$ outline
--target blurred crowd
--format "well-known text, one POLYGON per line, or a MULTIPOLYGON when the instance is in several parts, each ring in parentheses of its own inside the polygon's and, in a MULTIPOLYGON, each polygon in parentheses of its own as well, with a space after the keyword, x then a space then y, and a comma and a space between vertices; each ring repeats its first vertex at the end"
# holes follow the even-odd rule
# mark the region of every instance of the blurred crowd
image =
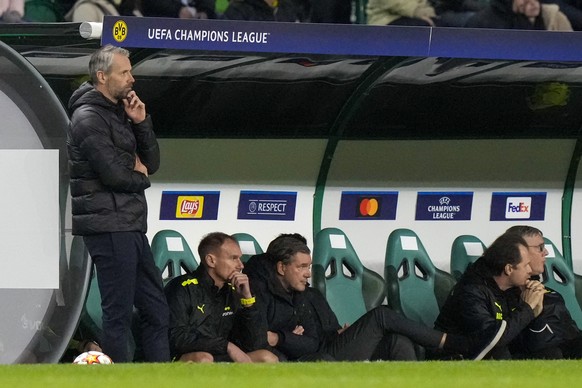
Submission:
POLYGON ((582 30, 582 0, 0 0, 0 22, 9 23, 27 22, 100 21, 107 15, 210 19, 321 23, 421 26, 520 29, 564 31, 582 30))

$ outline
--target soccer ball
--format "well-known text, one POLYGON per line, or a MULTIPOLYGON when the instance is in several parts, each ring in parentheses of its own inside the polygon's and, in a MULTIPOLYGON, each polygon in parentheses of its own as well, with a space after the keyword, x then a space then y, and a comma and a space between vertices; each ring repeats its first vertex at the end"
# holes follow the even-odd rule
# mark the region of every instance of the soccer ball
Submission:
POLYGON ((81 354, 74 359, 73 364, 78 364, 85 365, 94 364, 99 365, 114 364, 111 358, 105 354, 101 352, 97 351, 89 351, 81 354))

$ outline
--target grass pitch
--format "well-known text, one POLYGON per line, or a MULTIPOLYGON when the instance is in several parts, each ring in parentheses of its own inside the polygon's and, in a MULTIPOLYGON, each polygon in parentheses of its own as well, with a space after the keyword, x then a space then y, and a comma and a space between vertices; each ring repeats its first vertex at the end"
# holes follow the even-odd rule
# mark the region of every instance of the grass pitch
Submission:
POLYGON ((75 365, 62 364, 52 365, 0 365, 0 387, 6 388, 19 387, 65 388, 92 387, 123 388, 138 387, 171 387, 212 388, 216 387, 257 388, 315 387, 319 388, 360 387, 428 388, 477 387, 497 388, 502 387, 520 388, 548 387, 574 388, 582 386, 582 361, 569 360, 565 361, 503 361, 393 362, 321 363, 288 363, 271 365, 259 364, 185 364, 179 363, 157 364, 75 365))

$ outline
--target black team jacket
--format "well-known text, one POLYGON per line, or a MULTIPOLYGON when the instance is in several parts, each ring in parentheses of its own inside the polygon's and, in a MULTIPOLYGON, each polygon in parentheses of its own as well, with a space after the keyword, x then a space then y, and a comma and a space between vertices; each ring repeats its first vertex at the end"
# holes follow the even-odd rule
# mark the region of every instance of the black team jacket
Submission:
POLYGON ((257 350, 263 342, 262 337, 267 334, 256 305, 245 307, 241 305, 240 297, 236 293, 231 285, 227 283, 219 290, 205 268, 202 264, 191 274, 182 275, 171 280, 164 289, 170 309, 170 325, 169 332, 170 346, 172 357, 178 357, 186 353, 198 351, 208 352, 214 356, 225 358, 227 354, 227 342, 232 342, 246 352, 257 350))

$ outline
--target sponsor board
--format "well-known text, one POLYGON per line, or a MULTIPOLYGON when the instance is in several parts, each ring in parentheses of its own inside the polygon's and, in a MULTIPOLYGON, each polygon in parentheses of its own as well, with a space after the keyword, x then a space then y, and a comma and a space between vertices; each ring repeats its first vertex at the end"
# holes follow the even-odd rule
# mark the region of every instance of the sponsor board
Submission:
POLYGON ((473 196, 473 192, 418 192, 417 197, 416 213, 415 220, 448 221, 462 221, 471 220, 473 196))
POLYGON ((559 32, 548 34, 543 31, 495 30, 479 29, 438 28, 399 26, 345 25, 339 24, 260 22, 241 21, 117 16, 104 16, 101 43, 127 47, 221 51, 356 55, 480 58, 576 61, 582 59, 582 42, 572 38, 570 32, 559 32))
POLYGON ((237 219, 271 220, 292 221, 295 219, 295 215, 297 192, 250 191, 241 191, 239 196, 238 213, 237 219))
POLYGON ((359 192, 351 191, 343 191, 341 197, 339 220, 395 220, 398 200, 398 192, 369 192, 363 191, 359 192))
POLYGON ((218 218, 219 192, 212 191, 206 192, 190 192, 168 191, 163 191, 162 194, 160 210, 160 220, 215 220, 218 218))
POLYGON ((545 219, 545 215, 546 199, 547 193, 543 192, 495 192, 492 194, 490 218, 491 221, 511 221, 520 220, 541 221, 545 219))
POLYGON ((313 23, 245 22, 229 20, 194 20, 174 18, 152 18, 121 16, 105 16, 103 23, 102 45, 109 44, 126 47, 231 51, 240 52, 282 52, 295 53, 299 52, 329 54, 381 54, 390 55, 398 53, 402 55, 425 56, 429 49, 430 29, 415 29, 399 26, 388 31, 382 26, 360 26, 365 28, 354 29, 352 25, 336 25, 313 23))

